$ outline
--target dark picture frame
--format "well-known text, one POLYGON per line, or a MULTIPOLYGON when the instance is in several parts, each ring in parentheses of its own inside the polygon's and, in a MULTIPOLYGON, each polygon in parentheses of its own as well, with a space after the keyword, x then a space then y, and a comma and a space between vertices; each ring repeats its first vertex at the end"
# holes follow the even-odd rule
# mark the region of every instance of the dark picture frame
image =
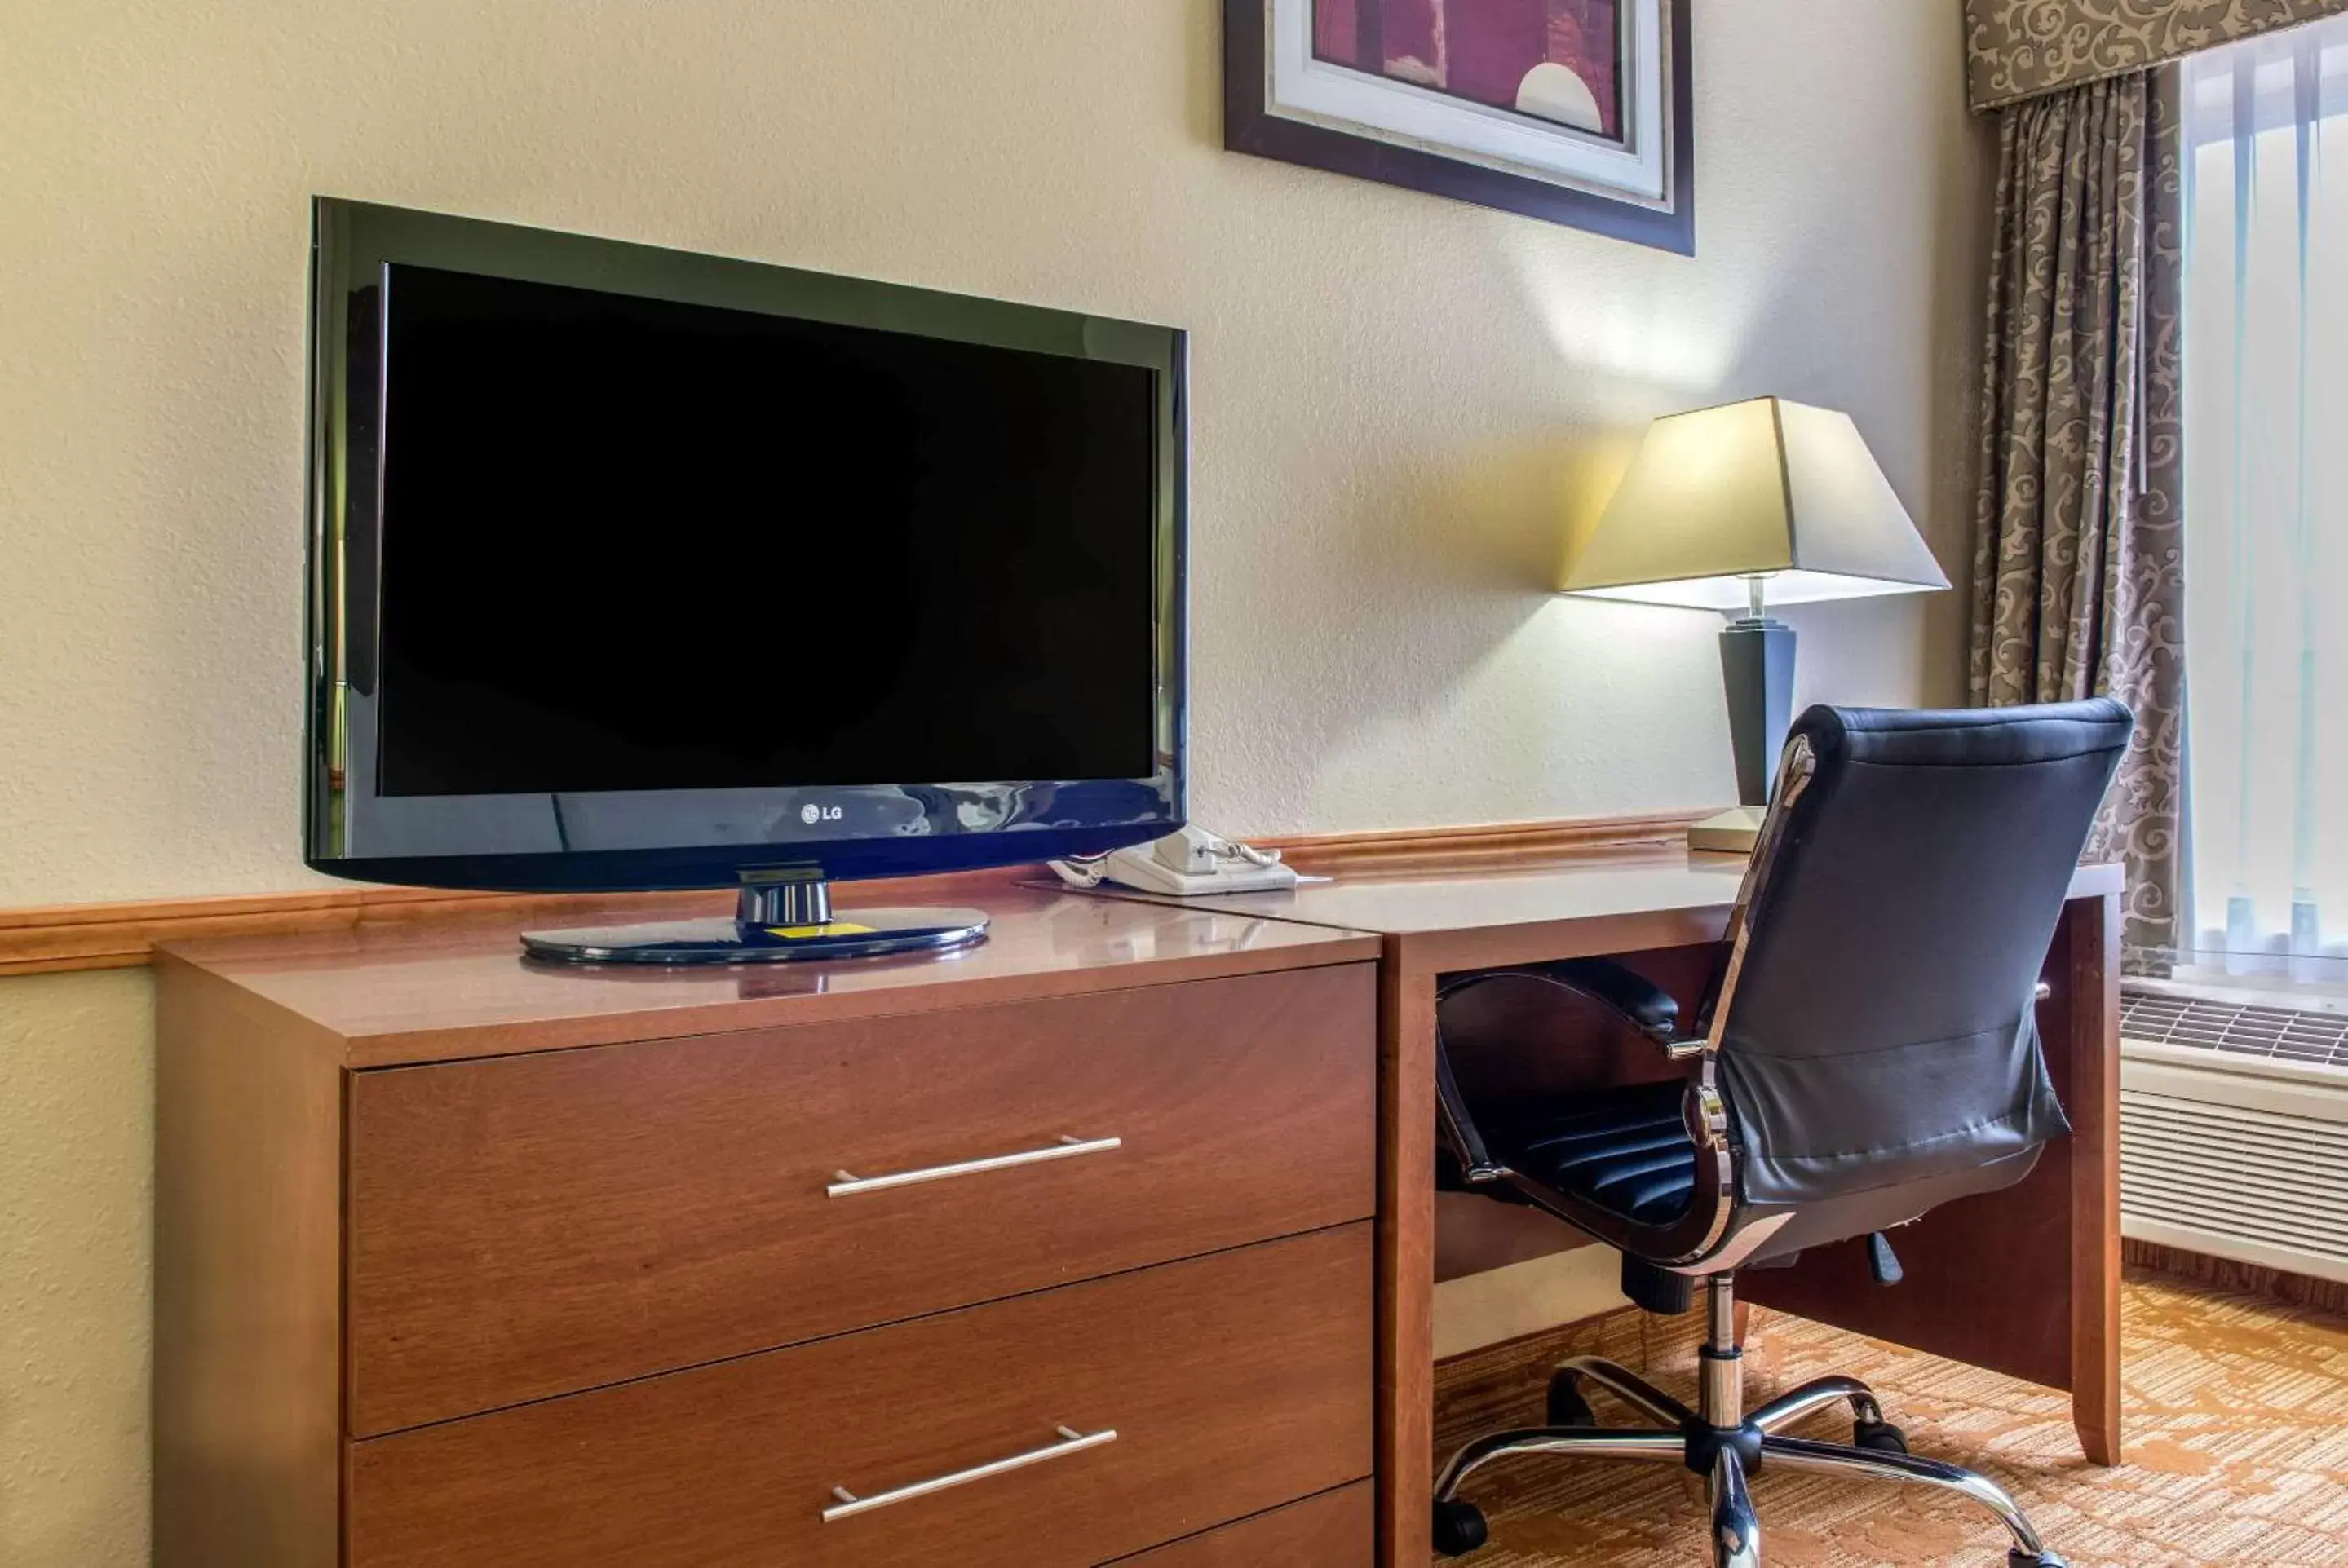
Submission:
MULTIPOLYGON (((1229 149, 1510 211, 1686 256, 1694 254, 1695 206, 1690 0, 1660 0, 1665 22, 1663 56, 1633 88, 1666 93, 1659 121, 1668 143, 1660 159, 1665 178, 1663 200, 1609 191, 1599 182, 1572 180, 1509 167, 1503 159, 1454 154, 1324 114, 1304 118, 1274 103, 1272 32, 1276 12, 1303 6, 1309 22, 1312 0, 1224 0, 1224 142, 1229 149)), ((1348 76, 1375 91, 1425 97, 1410 85, 1355 71, 1348 76)), ((1530 117, 1505 116, 1530 126, 1530 117)))

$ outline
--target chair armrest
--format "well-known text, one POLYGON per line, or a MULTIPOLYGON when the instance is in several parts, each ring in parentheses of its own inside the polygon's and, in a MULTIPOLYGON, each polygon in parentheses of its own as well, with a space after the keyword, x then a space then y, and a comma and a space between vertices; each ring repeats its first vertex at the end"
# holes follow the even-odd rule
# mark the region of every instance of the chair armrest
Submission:
POLYGON ((1525 970, 1586 995, 1623 1016, 1642 1032, 1666 1047, 1678 1043, 1679 1003, 1653 981, 1616 962, 1603 958, 1576 958, 1528 967, 1525 970))
POLYGON ((1479 971, 1456 979, 1438 989, 1435 1061, 1439 1131, 1460 1162, 1467 1180, 1476 1185, 1496 1181, 1509 1173, 1492 1159, 1454 1075, 1441 1030, 1441 1003, 1452 995, 1485 982, 1512 975, 1535 979, 1591 999, 1613 1012, 1677 1058, 1701 1052, 1704 1042, 1678 1040, 1678 1002, 1659 986, 1620 964, 1602 958, 1578 958, 1479 971))

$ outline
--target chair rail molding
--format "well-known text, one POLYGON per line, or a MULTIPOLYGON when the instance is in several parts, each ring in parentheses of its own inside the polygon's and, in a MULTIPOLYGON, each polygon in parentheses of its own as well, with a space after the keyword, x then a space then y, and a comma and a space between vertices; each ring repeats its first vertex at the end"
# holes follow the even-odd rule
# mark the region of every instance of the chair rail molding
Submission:
POLYGON ((2348 10, 2348 0, 1965 0, 1968 97, 1977 113, 2084 83, 2156 67, 2194 52, 2348 10))
MULTIPOLYGON (((730 912, 732 893, 705 891, 595 895, 522 895, 355 886, 254 895, 0 908, 0 979, 16 975, 145 966, 159 943, 234 937, 438 926, 465 921, 602 917, 619 911, 656 911, 673 917, 730 912)), ((1678 839, 1706 812, 1688 811, 1655 815, 1271 837, 1252 841, 1281 851, 1302 870, 1326 875, 1437 874, 1538 866, 1647 849, 1678 839)), ((971 889, 1004 876, 1036 876, 1040 866, 908 880, 893 886, 971 889)))

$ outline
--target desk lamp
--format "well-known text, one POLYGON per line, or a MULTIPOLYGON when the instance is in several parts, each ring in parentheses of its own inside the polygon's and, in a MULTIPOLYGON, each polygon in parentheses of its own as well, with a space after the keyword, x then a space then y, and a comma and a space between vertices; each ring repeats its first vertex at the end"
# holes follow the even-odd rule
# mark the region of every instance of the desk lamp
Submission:
POLYGON ((1949 582, 1848 415, 1771 396, 1661 417, 1653 422, 1618 490, 1560 585, 1566 593, 1718 611, 1730 617, 1720 644, 1741 806, 1692 827, 1691 848, 1751 852, 1773 785, 1776 760, 1790 723, 1796 642, 1794 630, 1767 614, 1768 605, 1941 589, 1949 582))

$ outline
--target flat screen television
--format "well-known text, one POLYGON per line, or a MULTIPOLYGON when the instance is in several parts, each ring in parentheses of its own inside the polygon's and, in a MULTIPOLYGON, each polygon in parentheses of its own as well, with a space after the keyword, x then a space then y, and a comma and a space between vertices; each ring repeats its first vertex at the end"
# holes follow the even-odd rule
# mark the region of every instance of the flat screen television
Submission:
POLYGON ((1179 330, 563 233, 321 198, 315 204, 313 261, 306 859, 320 871, 374 881, 503 890, 644 890, 744 885, 750 933, 858 925, 827 916, 825 884, 1092 854, 1166 835, 1184 820, 1186 350, 1179 330))

